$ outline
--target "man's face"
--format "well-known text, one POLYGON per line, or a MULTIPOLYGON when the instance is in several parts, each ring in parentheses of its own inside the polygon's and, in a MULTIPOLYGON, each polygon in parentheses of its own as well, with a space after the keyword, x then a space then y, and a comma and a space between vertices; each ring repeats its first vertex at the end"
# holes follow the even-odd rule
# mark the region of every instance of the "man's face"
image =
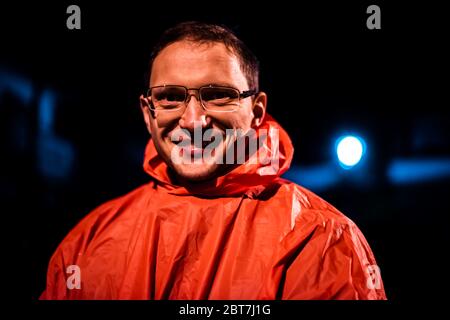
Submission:
MULTIPOLYGON (((260 123, 264 115, 266 100, 265 94, 261 93, 254 98, 250 97, 240 100, 238 106, 235 111, 227 112, 208 111, 203 108, 199 100, 198 91, 188 91, 192 95, 180 111, 157 110, 152 113, 148 107, 150 100, 141 96, 141 105, 146 123, 158 152, 163 159, 175 172, 179 178, 194 181, 205 180, 213 178, 219 174, 225 164, 220 164, 221 152, 212 152, 212 158, 207 161, 202 158, 192 161, 174 161, 173 152, 180 138, 180 129, 187 133, 182 138, 188 158, 197 156, 203 152, 206 144, 194 144, 194 131, 202 133, 209 129, 222 136, 222 141, 215 148, 225 153, 227 148, 235 142, 233 136, 224 134, 227 129, 240 129, 244 132, 260 123)), ((205 44, 200 44, 187 41, 180 41, 172 44, 163 49, 154 60, 150 81, 150 87, 165 85, 180 85, 189 88, 197 88, 208 85, 219 85, 236 88, 241 92, 251 89, 240 67, 238 58, 221 43, 205 44)))

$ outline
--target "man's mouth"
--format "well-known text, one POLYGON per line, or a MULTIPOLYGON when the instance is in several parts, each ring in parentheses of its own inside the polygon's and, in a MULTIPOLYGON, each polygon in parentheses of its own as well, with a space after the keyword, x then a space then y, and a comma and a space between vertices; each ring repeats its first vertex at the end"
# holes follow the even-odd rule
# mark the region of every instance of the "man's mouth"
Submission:
POLYGON ((196 157, 194 158, 200 157, 204 154, 204 150, 213 142, 209 141, 202 141, 195 143, 194 141, 186 139, 181 139, 181 140, 177 142, 173 142, 177 147, 181 149, 183 153, 185 152, 192 157, 196 157))
MULTIPOLYGON (((217 160, 216 158, 222 151, 225 142, 226 145, 226 137, 224 137, 222 131, 210 129, 214 131, 196 131, 192 134, 184 130, 175 130, 169 135, 171 143, 175 148, 172 153, 173 159, 182 159, 181 161, 185 163, 192 163, 193 159, 197 163, 208 163, 211 161, 217 160)), ((178 162, 181 160, 173 160, 178 162)))

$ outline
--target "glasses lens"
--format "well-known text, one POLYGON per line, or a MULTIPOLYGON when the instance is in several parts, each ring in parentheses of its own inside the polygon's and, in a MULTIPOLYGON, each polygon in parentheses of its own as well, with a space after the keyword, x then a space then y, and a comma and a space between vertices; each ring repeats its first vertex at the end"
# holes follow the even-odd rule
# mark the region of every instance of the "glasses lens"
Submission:
POLYGON ((232 88, 220 87, 204 87, 200 91, 201 98, 206 108, 208 109, 225 111, 234 109, 239 103, 239 94, 238 90, 232 88))
POLYGON ((163 87, 156 87, 152 89, 151 93, 152 101, 155 107, 161 109, 171 109, 178 108, 185 101, 186 97, 186 90, 184 87, 172 86, 167 86, 163 87))

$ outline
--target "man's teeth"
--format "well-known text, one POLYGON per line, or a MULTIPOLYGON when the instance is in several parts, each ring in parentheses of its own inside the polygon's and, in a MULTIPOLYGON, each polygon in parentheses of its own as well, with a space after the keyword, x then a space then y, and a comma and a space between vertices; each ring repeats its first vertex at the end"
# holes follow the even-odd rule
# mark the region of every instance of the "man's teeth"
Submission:
POLYGON ((177 141, 179 142, 175 142, 175 144, 180 146, 181 147, 188 147, 190 146, 196 148, 201 148, 203 149, 207 147, 211 142, 209 141, 205 141, 200 144, 202 145, 198 145, 194 143, 191 143, 189 144, 185 142, 181 143, 181 141, 177 141))

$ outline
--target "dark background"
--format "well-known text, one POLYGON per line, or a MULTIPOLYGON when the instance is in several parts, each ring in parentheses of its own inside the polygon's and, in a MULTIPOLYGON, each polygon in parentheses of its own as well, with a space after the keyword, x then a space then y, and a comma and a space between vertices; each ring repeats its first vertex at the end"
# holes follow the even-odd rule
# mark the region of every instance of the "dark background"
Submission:
POLYGON ((150 49, 161 32, 177 22, 195 20, 227 24, 254 52, 261 60, 261 87, 269 96, 268 110, 290 134, 295 146, 294 170, 288 177, 310 188, 354 220, 366 236, 380 266, 388 299, 399 301, 444 298, 448 280, 446 259, 448 242, 450 132, 447 34, 443 7, 431 4, 399 3, 395 5, 377 1, 350 4, 342 2, 289 5, 280 1, 265 5, 245 2, 166 2, 112 2, 63 1, 59 3, 1 3, 0 8, 0 124, 1 136, 0 179, 2 225, 17 277, 13 278, 13 296, 37 299, 44 288, 48 260, 60 241, 81 218, 102 202, 123 194, 149 180, 142 168, 143 152, 148 136, 140 114, 138 97, 143 88, 150 49), (343 171, 336 163, 333 152, 335 138, 346 132, 359 133, 367 142, 366 158, 355 170, 343 171), (416 166, 402 169, 411 180, 400 183, 390 178, 392 164, 399 159, 416 161, 416 166), (81 6, 81 30, 68 30, 66 9, 71 3, 81 6), (366 9, 371 3, 381 6, 381 30, 368 30, 366 9), (414 180, 414 175, 428 167, 428 177, 414 180), (329 163, 329 175, 312 170, 329 163), (309 180, 302 180, 302 172, 311 172, 309 180), (334 183, 326 184, 331 174, 336 178, 334 183))

